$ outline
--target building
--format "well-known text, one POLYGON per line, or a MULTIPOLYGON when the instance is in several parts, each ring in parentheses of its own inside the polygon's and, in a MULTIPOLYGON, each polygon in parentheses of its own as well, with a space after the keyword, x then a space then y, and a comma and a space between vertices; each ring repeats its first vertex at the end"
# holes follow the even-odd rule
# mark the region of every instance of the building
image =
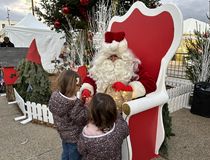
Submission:
POLYGON ((10 26, 12 26, 16 24, 18 22, 16 21, 10 21, 10 25, 8 21, 9 20, 0 20, 0 30, 1 30, 6 26, 12 25, 10 26))
POLYGON ((8 20, 0 20, 0 42, 4 41, 3 40, 3 36, 2 33, 3 35, 2 29, 6 27, 6 26, 13 26, 18 22, 16 21, 10 21, 10 25, 9 24, 8 20))

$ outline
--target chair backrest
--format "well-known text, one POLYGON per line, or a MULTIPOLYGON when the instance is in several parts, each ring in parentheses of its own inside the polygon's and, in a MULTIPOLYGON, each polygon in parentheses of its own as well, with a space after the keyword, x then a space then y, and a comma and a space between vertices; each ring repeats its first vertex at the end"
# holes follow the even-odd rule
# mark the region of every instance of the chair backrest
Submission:
POLYGON ((131 109, 131 113, 127 119, 130 131, 130 136, 128 139, 128 160, 147 160, 153 158, 157 155, 164 138, 164 131, 162 119, 161 108, 159 105, 163 102, 159 102, 153 97, 157 95, 163 99, 164 103, 166 103, 167 95, 165 84, 165 76, 168 64, 175 53, 180 43, 182 35, 182 15, 179 9, 175 5, 167 4, 161 6, 154 9, 148 9, 142 2, 136 1, 131 7, 127 13, 121 17, 117 16, 112 18, 108 27, 108 31, 118 32, 121 31, 125 32, 125 35, 128 42, 128 46, 141 61, 142 62, 142 66, 146 72, 156 80, 157 89, 152 97, 148 95, 144 98, 137 99, 129 102, 128 103, 131 109), (143 107, 145 111, 141 111, 143 107))
POLYGON ((179 45, 182 33, 182 17, 179 10, 172 5, 164 5, 164 7, 159 7, 155 9, 148 9, 144 4, 140 2, 135 2, 132 6, 127 13, 123 16, 119 17, 120 16, 113 17, 109 24, 108 31, 121 31, 125 32, 125 35, 128 42, 128 46, 141 61, 144 69, 157 81, 157 88, 158 86, 158 80, 160 69, 165 70, 167 67, 168 63, 172 57, 175 53, 177 48, 179 45))

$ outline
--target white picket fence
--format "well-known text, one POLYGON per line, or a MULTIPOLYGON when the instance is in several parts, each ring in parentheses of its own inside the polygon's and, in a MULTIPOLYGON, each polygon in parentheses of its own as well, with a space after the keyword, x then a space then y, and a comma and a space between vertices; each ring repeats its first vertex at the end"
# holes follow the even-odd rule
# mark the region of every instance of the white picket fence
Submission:
MULTIPOLYGON (((17 117, 15 119, 16 121, 20 121, 21 120, 20 124, 25 124, 33 120, 38 120, 42 122, 45 122, 50 124, 54 124, 52 113, 50 112, 48 107, 46 105, 36 104, 37 103, 27 101, 26 104, 24 101, 20 95, 19 95, 15 89, 14 89, 16 101, 12 102, 13 103, 17 103, 19 107, 23 114, 23 116, 17 117)), ((192 84, 188 82, 179 81, 170 79, 170 81, 167 81, 166 84, 169 85, 169 84, 175 88, 168 89, 167 92, 169 96, 169 103, 168 101, 169 112, 171 113, 178 110, 182 108, 189 108, 189 100, 190 94, 192 90, 192 84)))
POLYGON ((23 113, 23 116, 14 118, 16 121, 23 120, 19 123, 24 124, 25 124, 33 120, 33 119, 38 120, 42 122, 45 122, 50 124, 54 124, 52 113, 50 112, 48 107, 46 105, 36 104, 37 103, 27 101, 26 104, 24 101, 20 95, 19 95, 15 89, 14 89, 16 101, 12 103, 17 103, 19 107, 23 113))
POLYGON ((176 78, 171 77, 167 77, 166 80, 166 85, 173 87, 173 88, 167 90, 167 92, 169 96, 169 100, 168 104, 169 110, 170 113, 174 112, 182 108, 190 108, 189 101, 190 96, 193 90, 193 85, 189 80, 176 78))
POLYGON ((11 104, 13 103, 17 103, 17 105, 18 105, 20 110, 22 111, 23 115, 24 116, 16 117, 15 119, 16 121, 19 120, 27 119, 27 115, 25 105, 25 103, 23 99, 18 93, 15 88, 14 91, 16 101, 12 102, 8 102, 11 104))
POLYGON ((190 84, 186 85, 185 85, 178 87, 167 90, 169 97, 168 105, 169 111, 170 113, 174 112, 183 108, 190 108, 189 101, 190 96, 192 89, 192 85, 190 84))
POLYGON ((166 80, 166 85, 174 87, 179 87, 180 86, 187 85, 191 84, 192 86, 192 82, 190 80, 178 78, 171 77, 167 77, 166 80))

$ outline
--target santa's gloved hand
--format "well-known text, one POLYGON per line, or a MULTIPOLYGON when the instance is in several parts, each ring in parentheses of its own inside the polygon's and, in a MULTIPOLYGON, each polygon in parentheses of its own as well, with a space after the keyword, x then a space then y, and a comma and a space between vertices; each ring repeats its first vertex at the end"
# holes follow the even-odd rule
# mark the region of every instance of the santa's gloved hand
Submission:
POLYGON ((84 89, 82 92, 81 97, 84 99, 89 98, 91 96, 91 92, 87 89, 84 89))
POLYGON ((123 83, 121 82, 115 82, 112 86, 112 87, 116 92, 118 91, 125 90, 123 89, 127 86, 123 83))
POLYGON ((133 91, 133 89, 130 85, 126 85, 128 86, 124 86, 126 87, 122 90, 124 91, 128 91, 129 92, 133 91))
POLYGON ((84 102, 85 106, 89 106, 88 105, 90 102, 92 98, 91 97, 91 93, 88 89, 84 89, 82 92, 81 96, 81 100, 84 102))
POLYGON ((112 87, 116 92, 119 91, 133 91, 133 88, 129 85, 125 85, 124 83, 120 82, 115 82, 112 86, 112 87))

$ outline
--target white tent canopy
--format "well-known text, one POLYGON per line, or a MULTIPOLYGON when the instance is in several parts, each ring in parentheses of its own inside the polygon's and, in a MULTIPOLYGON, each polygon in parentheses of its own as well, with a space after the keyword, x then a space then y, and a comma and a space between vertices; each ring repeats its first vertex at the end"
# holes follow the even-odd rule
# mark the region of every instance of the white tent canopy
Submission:
POLYGON ((57 58, 59 54, 63 44, 65 40, 64 38, 64 34, 58 33, 54 31, 50 30, 50 28, 46 25, 36 19, 33 15, 29 14, 26 16, 19 22, 14 26, 9 26, 4 28, 3 32, 10 38, 11 42, 13 42, 16 48, 17 47, 29 47, 31 43, 34 38, 36 39, 37 47, 41 57, 42 64, 44 68, 44 69, 49 70, 54 68, 54 66, 51 62, 56 56, 57 58))
POLYGON ((183 34, 194 34, 194 30, 199 31, 202 33, 203 33, 207 30, 209 29, 209 24, 205 22, 203 22, 193 18, 189 18, 189 19, 184 20, 183 29, 183 34))

